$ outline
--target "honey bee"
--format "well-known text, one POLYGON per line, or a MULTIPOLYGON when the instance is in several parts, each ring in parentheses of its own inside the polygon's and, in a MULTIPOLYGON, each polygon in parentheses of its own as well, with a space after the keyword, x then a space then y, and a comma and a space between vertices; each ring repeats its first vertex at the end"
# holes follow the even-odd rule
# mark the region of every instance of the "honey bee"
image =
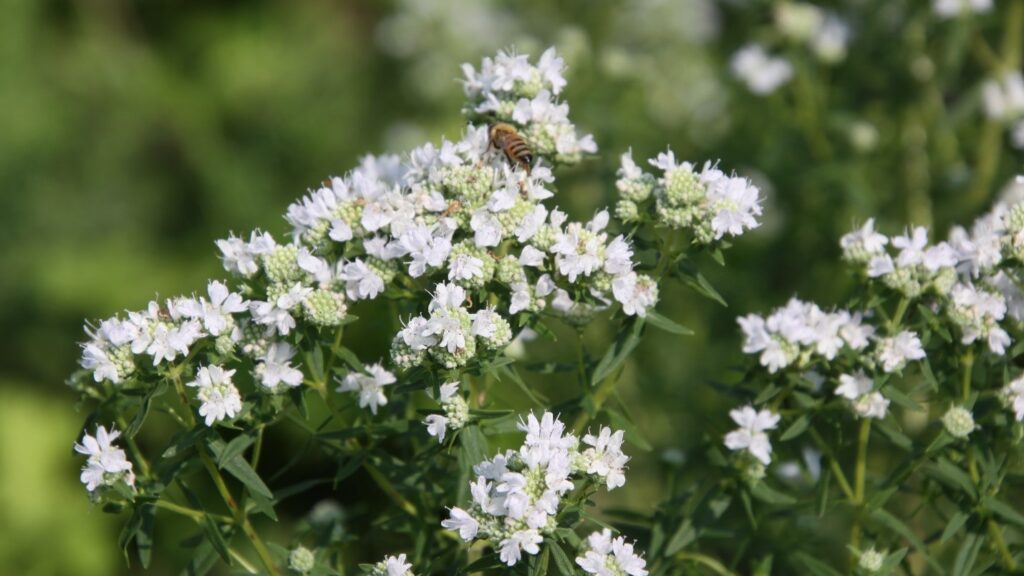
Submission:
POLYGON ((489 130, 490 144, 503 153, 510 164, 521 167, 528 172, 533 161, 534 156, 529 147, 513 125, 499 122, 491 125, 489 130))

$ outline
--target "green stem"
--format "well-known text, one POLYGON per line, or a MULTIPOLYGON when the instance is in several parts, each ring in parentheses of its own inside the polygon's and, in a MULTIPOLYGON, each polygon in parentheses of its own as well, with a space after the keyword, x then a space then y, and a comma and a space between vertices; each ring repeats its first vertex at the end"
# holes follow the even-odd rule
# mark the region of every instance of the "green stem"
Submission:
POLYGON ((894 334, 902 321, 910 302, 907 297, 901 297, 900 301, 898 302, 896 310, 893 315, 888 324, 888 330, 890 334, 894 334))
POLYGON ((367 460, 363 463, 364 468, 379 487, 406 512, 412 516, 417 516, 417 512, 415 506, 399 493, 394 487, 386 476, 374 465, 367 460))
POLYGON ((190 508, 165 500, 157 500, 152 504, 156 507, 188 517, 198 522, 203 521, 205 517, 209 517, 219 522, 226 524, 233 524, 234 520, 230 517, 223 515, 206 512, 190 508))
MULTIPOLYGON (((268 572, 273 576, 278 576, 280 573, 263 541, 255 531, 244 509, 240 508, 228 489, 223 477, 210 457, 205 446, 197 443, 197 451, 204 466, 207 470, 224 501, 235 518, 235 523, 240 526, 247 537, 250 541, 268 572)), ((191 411, 190 404, 180 377, 180 369, 172 369, 170 375, 178 394, 185 406, 185 410, 190 426, 196 426, 195 418, 191 411)))
MULTIPOLYGON (((600 410, 604 403, 614 390, 616 384, 625 366, 621 366, 600 383, 592 395, 592 399, 595 414, 600 410)), ((587 410, 583 410, 574 422, 573 430, 577 433, 582 433, 586 427, 590 420, 590 415, 587 410)))
POLYGON ((585 354, 582 329, 577 330, 576 350, 578 373, 581 388, 582 388, 585 394, 589 388, 588 381, 586 373, 585 354))
POLYGON ((973 348, 968 348, 962 358, 963 373, 962 374, 962 401, 966 403, 969 399, 971 392, 972 371, 974 360, 973 348))
POLYGON ((824 441, 816 429, 810 428, 809 432, 816 445, 829 460, 830 468, 844 494, 850 503, 854 504, 855 499, 854 492, 847 478, 830 447, 824 441))
MULTIPOLYGON (((851 548, 859 550, 861 535, 861 518, 865 496, 865 486, 867 459, 867 451, 871 427, 871 418, 863 418, 860 424, 857 449, 857 458, 855 468, 854 493, 855 513, 851 529, 850 542, 851 548)), ((851 564, 855 559, 851 553, 851 564)))
MULTIPOLYGON (((128 437, 126 433, 123 436, 130 453, 135 461, 138 465, 142 476, 146 477, 150 476, 150 465, 142 453, 133 437, 128 437)), ((118 416, 117 421, 122 431, 126 431, 128 427, 123 417, 118 416)))
POLYGON ((1010 552, 1004 540, 1001 528, 995 520, 990 518, 987 523, 988 531, 1000 554, 1004 568, 1011 573, 1017 571, 1017 564, 1013 556, 1010 552))

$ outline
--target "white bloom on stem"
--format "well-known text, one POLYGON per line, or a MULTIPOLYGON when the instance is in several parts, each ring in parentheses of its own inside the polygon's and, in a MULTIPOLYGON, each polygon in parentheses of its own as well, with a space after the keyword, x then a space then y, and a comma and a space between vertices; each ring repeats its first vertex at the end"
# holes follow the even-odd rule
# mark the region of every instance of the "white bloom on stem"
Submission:
POLYGON ((359 405, 362 409, 368 407, 375 416, 379 406, 387 405, 388 401, 383 388, 396 382, 396 377, 379 364, 373 364, 365 367, 367 373, 351 372, 347 374, 338 388, 338 392, 358 392, 359 405))
POLYGON ((201 320, 206 331, 211 335, 216 337, 230 330, 234 324, 232 315, 247 311, 249 307, 240 294, 232 293, 226 285, 218 281, 211 281, 208 286, 209 301, 200 297, 199 301, 189 300, 189 304, 184 312, 186 316, 201 320))
POLYGON ((890 401, 879 392, 874 390, 874 381, 861 370, 852 375, 844 374, 839 376, 839 385, 835 391, 837 395, 847 399, 851 407, 858 416, 864 418, 883 419, 887 413, 890 401))
POLYGON ((475 538, 479 529, 479 522, 472 516, 463 509, 456 507, 449 508, 449 517, 440 524, 447 529, 457 531, 460 537, 465 541, 469 541, 475 538))
POLYGON ((271 343, 257 365, 255 371, 260 382, 264 387, 274 391, 278 390, 281 386, 288 387, 294 387, 300 385, 303 380, 302 371, 291 366, 290 360, 295 356, 296 350, 287 342, 279 341, 271 343))
POLYGON ((731 59, 731 69, 735 77, 747 86, 750 91, 756 95, 761 96, 768 95, 790 80, 794 73, 793 66, 784 58, 770 56, 761 44, 748 44, 736 52, 731 59))
POLYGON ((205 418, 205 424, 210 427, 216 422, 229 418, 234 418, 242 409, 241 395, 231 380, 236 370, 226 370, 216 364, 198 368, 195 381, 188 382, 187 386, 197 388, 197 396, 202 403, 198 413, 205 418))
POLYGON ((645 560, 639 555, 634 552, 634 545, 628 542, 621 536, 613 538, 610 529, 605 529, 591 533, 581 547, 581 555, 576 558, 576 562, 586 573, 601 576, 644 576, 648 574, 645 560))
POLYGON ((612 280, 612 292, 614 297, 622 306, 623 311, 626 315, 633 316, 645 317, 648 310, 654 307, 658 300, 658 288, 656 282, 648 276, 635 273, 631 271, 612 280))
POLYGON ((757 411, 750 405, 730 411, 730 416, 739 428, 727 434, 724 441, 727 448, 734 451, 744 450, 750 454, 766 466, 771 462, 772 447, 767 432, 776 428, 781 417, 768 409, 757 411))
POLYGON ((109 486, 119 481, 123 481, 128 485, 134 487, 135 476, 133 472, 133 465, 127 458, 124 450, 116 447, 113 443, 121 434, 113 428, 108 432, 104 426, 97 426, 95 437, 85 433, 81 443, 74 446, 75 451, 88 457, 86 464, 82 469, 80 479, 89 492, 94 492, 99 486, 109 486))
POLYGON ((1001 392, 1001 396, 1007 406, 1013 410, 1017 421, 1024 421, 1024 376, 1019 376, 1006 385, 1001 392))
POLYGON ((858 262, 869 261, 872 257, 882 254, 889 242, 888 237, 875 231, 875 218, 869 218, 862 227, 846 234, 839 240, 845 258, 851 261, 858 262))
POLYGON ((499 545, 499 558, 509 566, 513 566, 520 560, 522 552, 526 552, 532 555, 539 553, 539 546, 542 542, 543 538, 537 529, 529 528, 531 529, 522 529, 514 532, 507 538, 501 541, 499 545))
POLYGON ((885 372, 890 373, 901 369, 910 361, 923 359, 926 355, 921 342, 917 334, 911 331, 902 331, 894 336, 881 338, 877 340, 876 349, 877 358, 885 372))
POLYGON ((586 463, 588 473, 604 478, 609 491, 625 485, 625 466, 629 459, 621 450, 624 438, 624 432, 620 430, 613 432, 609 427, 602 427, 598 435, 587 434, 582 438, 583 443, 591 447, 585 450, 582 455, 586 463))
POLYGON ((345 264, 342 269, 341 277, 346 283, 346 294, 352 300, 373 299, 384 291, 385 286, 383 278, 362 260, 358 258, 345 264))

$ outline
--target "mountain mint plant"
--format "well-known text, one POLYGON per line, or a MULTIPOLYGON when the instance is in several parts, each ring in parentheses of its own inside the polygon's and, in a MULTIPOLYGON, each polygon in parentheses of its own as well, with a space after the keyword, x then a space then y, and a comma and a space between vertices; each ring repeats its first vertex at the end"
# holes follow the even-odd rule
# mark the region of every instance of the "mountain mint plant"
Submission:
MULTIPOLYGON (((646 447, 616 390, 627 360, 652 327, 676 335, 690 332, 656 310, 671 283, 680 282, 710 300, 725 303, 698 268, 723 261, 725 249, 761 223, 764 198, 756 184, 715 161, 679 160, 671 148, 642 160, 630 149, 614 151, 614 204, 577 220, 559 206, 558 176, 599 163, 597 141, 570 121, 563 59, 551 48, 536 59, 508 51, 463 68, 465 128, 460 135, 395 155, 365 156, 353 170, 318 183, 286 210, 287 234, 257 230, 216 241, 226 277, 211 280, 195 294, 169 298, 87 325, 79 371, 69 380, 91 412, 73 450, 82 458, 81 480, 92 502, 125 518, 120 545, 146 567, 154 557, 156 516, 175 515, 195 524, 185 571, 205 574, 221 563, 243 573, 412 575, 489 573, 624 576, 703 574, 1014 574, 1024 562, 1024 515, 1018 510, 1023 430, 1024 202, 1007 198, 967 229, 955 227, 942 242, 924 225, 890 230, 870 218, 837 241, 856 290, 842 307, 793 298, 768 313, 738 312, 739 350, 750 359, 734 382, 714 384, 728 396, 728 413, 710 415, 701 451, 664 455, 666 496, 652 516, 601 506, 608 493, 625 493, 634 449, 646 447), (576 347, 576 357, 533 363, 530 340, 566 338, 576 347), (510 125, 531 153, 514 157, 493 142, 491 127, 510 125), (302 519, 278 517, 279 503, 304 496, 314 502, 302 519), (604 350, 589 349, 582 334, 596 324, 616 335, 604 350), (385 327, 387 339, 359 341, 359 322, 385 327), (558 378, 553 400, 540 392, 541 376, 558 378), (332 496, 357 493, 364 504, 340 507, 332 496)), ((851 28, 836 15, 804 3, 783 2, 773 18, 785 42, 830 66, 844 60, 851 28)), ((764 98, 801 80, 790 61, 757 43, 738 49, 730 67, 744 89, 764 98)), ((989 117, 1009 126, 1019 118, 1018 73, 985 85, 982 95, 989 117)), ((949 17, 982 9, 983 4, 934 2, 935 12, 949 17)))

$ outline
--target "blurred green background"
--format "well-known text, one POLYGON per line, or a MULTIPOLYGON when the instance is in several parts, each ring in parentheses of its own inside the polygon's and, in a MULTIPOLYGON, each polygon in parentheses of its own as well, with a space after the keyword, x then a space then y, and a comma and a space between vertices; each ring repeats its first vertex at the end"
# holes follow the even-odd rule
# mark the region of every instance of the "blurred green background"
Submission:
MULTIPOLYGON (((908 221, 933 225, 943 237, 950 222, 970 222, 1020 164, 1020 154, 1002 150, 989 183, 968 195, 982 131, 976 85, 985 73, 968 55, 971 37, 999 34, 999 12, 964 24, 934 22, 926 2, 826 2, 847 13, 854 35, 846 61, 827 68, 793 45, 780 47, 798 69, 793 85, 766 99, 747 94, 728 74, 729 56, 750 38, 771 38, 771 3, 699 0, 567 1, 424 1, 1 0, 0 12, 0 318, 5 340, 0 350, 0 567, 9 574, 112 574, 127 570, 116 543, 119 520, 90 507, 70 450, 83 418, 63 380, 75 367, 83 321, 141 307, 151 298, 195 291, 222 274, 213 240, 258 227, 282 234, 286 205, 325 176, 346 172, 364 152, 398 151, 462 131, 459 65, 510 46, 537 55, 546 45, 557 45, 569 64, 567 99, 577 125, 595 134, 603 155, 561 176, 557 203, 579 218, 612 201, 618 155, 631 146, 640 160, 670 145, 682 159, 713 159, 760 182, 767 196, 764 225, 727 253, 727 268, 704 262, 706 273, 732 306, 726 310, 679 286, 663 291, 661 311, 697 331, 694 337, 653 336, 641 347, 622 384, 622 394, 656 451, 638 455, 618 502, 649 513, 659 494, 663 450, 692 447, 702 436, 724 433, 726 400, 707 387, 741 362, 734 316, 777 306, 794 293, 830 305, 840 300, 847 281, 837 262, 839 234, 874 214, 891 233, 908 221)), ((168 551, 186 534, 181 525, 161 520, 157 534, 168 551)), ((158 550, 154 573, 175 572, 182 563, 158 550)), ((595 351, 608 341, 607 326, 596 325, 586 335, 595 351)), ((391 327, 383 322, 368 341, 385 343, 391 327)))

